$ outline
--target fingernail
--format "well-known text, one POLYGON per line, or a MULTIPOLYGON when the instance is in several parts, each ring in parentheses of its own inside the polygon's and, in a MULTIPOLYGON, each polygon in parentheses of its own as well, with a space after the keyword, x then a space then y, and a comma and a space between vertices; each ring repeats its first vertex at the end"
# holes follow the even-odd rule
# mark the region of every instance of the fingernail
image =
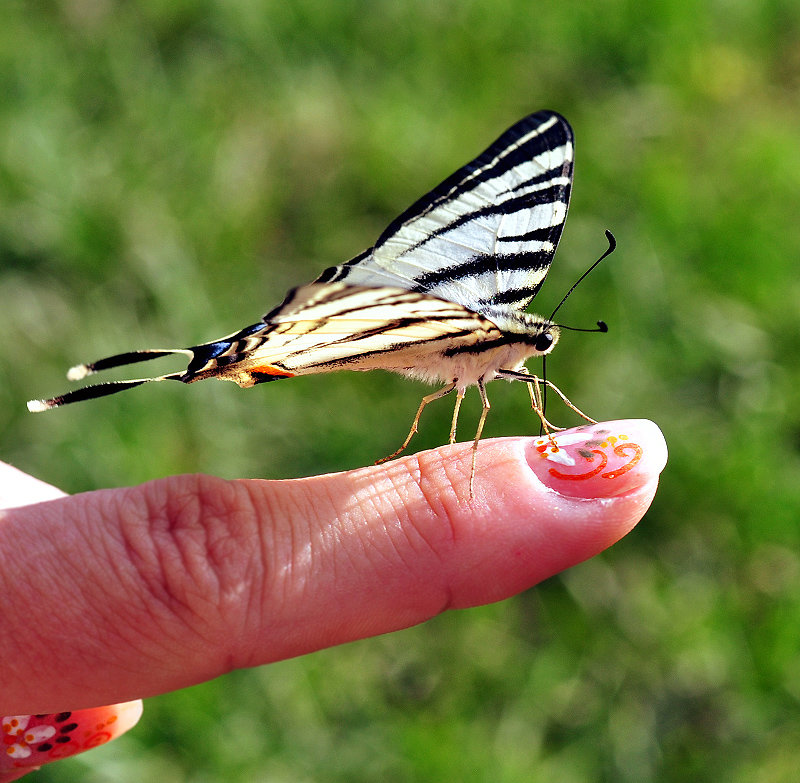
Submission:
POLYGON ((95 708, 58 713, 33 715, 13 715, 0 717, 0 739, 4 753, 0 757, 0 780, 4 771, 23 768, 31 770, 44 764, 77 754, 106 743, 127 731, 138 721, 142 711, 142 702, 140 700, 95 708))
POLYGON ((636 489, 654 479, 664 467, 667 455, 666 444, 660 431, 654 423, 646 420, 622 420, 583 426, 533 440, 528 448, 527 459, 533 471, 543 484, 563 495, 583 498, 614 497, 636 489))

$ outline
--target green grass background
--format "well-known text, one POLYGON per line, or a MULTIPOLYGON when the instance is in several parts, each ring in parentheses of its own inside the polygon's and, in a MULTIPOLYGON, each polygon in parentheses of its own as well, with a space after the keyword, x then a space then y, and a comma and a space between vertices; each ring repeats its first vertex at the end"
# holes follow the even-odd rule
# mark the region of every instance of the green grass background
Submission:
MULTIPOLYGON (((620 248, 572 297, 560 318, 576 326, 608 321, 609 335, 566 334, 548 365, 549 375, 595 418, 649 417, 664 428, 671 456, 653 507, 635 532, 605 554, 506 603, 442 616, 418 628, 227 677, 148 701, 141 726, 118 743, 38 772, 39 781, 548 781, 790 781, 800 768, 800 563, 798 556, 800 479, 800 5, 794 0, 623 0, 543 2, 484 0, 334 2, 330 0, 64 0, 60 2, 5 0, 0 10, 0 457, 71 492, 134 483, 177 472, 203 471, 222 476, 291 477, 364 465, 394 450, 404 435, 424 387, 386 374, 340 374, 240 390, 231 384, 159 385, 37 417, 26 414, 25 400, 65 391, 64 372, 71 364, 138 347, 194 344, 253 323, 296 285, 369 246, 390 219, 530 110, 556 108, 575 126, 577 158, 574 196, 562 246, 535 309, 546 314, 604 246, 603 228, 614 230, 620 248)), ((524 389, 493 383, 487 435, 537 433, 524 389)), ((445 442, 451 405, 427 410, 417 449, 445 442)), ((461 414, 466 438, 478 411, 474 398, 461 414)), ((567 425, 573 415, 552 405, 551 414, 567 425)))

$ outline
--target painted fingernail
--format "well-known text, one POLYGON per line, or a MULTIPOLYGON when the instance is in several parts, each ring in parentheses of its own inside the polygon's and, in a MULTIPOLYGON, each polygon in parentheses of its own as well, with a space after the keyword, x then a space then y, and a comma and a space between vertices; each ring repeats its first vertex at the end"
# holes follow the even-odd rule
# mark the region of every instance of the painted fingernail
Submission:
POLYGON ((563 495, 583 498, 614 497, 636 489, 656 477, 664 467, 667 455, 666 444, 658 427, 648 420, 622 420, 583 426, 533 440, 528 449, 528 462, 542 483, 563 495))
POLYGON ((20 768, 31 769, 47 763, 77 754, 106 743, 124 733, 137 723, 142 712, 142 701, 127 702, 95 708, 58 713, 33 715, 12 715, 0 717, 0 738, 3 752, 0 756, 0 780, 13 779, 4 776, 4 772, 20 768))

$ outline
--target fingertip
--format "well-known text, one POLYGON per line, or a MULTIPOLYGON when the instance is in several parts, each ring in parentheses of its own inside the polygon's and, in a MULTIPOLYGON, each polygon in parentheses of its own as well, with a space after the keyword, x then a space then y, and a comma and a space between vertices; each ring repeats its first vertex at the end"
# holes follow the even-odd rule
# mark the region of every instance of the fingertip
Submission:
POLYGON ((455 545, 446 559, 452 606, 463 607, 506 598, 603 551, 630 532, 643 517, 655 494, 667 454, 663 435, 654 423, 642 420, 623 420, 582 427, 553 436, 558 452, 548 438, 507 438, 482 441, 478 448, 473 498, 468 494, 472 451, 467 446, 445 447, 419 456, 422 464, 428 463, 425 494, 445 510, 455 545), (541 445, 551 450, 542 456, 541 445))

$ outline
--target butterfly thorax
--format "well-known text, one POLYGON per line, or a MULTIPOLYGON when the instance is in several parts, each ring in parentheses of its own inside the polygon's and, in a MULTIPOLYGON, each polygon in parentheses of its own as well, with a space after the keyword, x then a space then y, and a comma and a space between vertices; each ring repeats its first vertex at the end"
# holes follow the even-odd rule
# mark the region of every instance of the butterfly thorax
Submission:
POLYGON ((544 355, 549 352, 559 339, 559 330, 557 326, 547 319, 536 314, 509 308, 493 306, 485 306, 480 309, 480 314, 491 321, 494 325, 510 339, 534 346, 540 341, 542 335, 548 334, 553 338, 549 350, 539 350, 528 355, 544 355))
POLYGON ((382 368, 431 383, 445 383, 454 382, 461 391, 481 380, 488 382, 496 377, 498 370, 519 370, 527 359, 548 354, 559 339, 559 329, 549 321, 537 315, 524 312, 509 312, 498 309, 494 312, 484 311, 482 321, 487 327, 472 335, 453 340, 428 353, 416 351, 404 358, 402 351, 386 357, 387 361, 382 368), (491 323, 486 320, 491 314, 491 323))

